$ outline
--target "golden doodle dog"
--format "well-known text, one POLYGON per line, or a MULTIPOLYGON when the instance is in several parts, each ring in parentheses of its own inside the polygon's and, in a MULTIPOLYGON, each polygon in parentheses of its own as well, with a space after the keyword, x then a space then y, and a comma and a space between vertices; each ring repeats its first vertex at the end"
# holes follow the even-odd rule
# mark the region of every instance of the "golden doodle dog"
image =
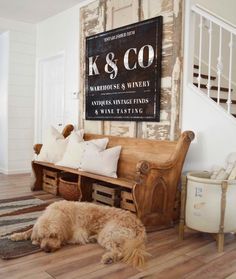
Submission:
POLYGON ((52 252, 60 248, 66 244, 84 244, 96 241, 108 251, 102 257, 102 263, 107 264, 121 260, 126 263, 132 264, 136 267, 141 267, 144 265, 146 256, 148 255, 145 249, 146 232, 144 227, 140 220, 133 214, 124 210, 112 207, 104 206, 83 202, 59 201, 48 206, 44 212, 37 220, 33 228, 25 232, 20 233, 16 233, 10 236, 10 239, 14 241, 31 239, 33 244, 38 245, 46 252, 52 252))

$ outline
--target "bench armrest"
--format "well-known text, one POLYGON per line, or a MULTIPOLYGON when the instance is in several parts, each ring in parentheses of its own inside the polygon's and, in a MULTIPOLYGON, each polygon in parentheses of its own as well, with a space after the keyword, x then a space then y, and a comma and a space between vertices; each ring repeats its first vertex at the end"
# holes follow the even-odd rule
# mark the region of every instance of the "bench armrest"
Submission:
POLYGON ((136 183, 133 189, 133 196, 137 212, 138 217, 140 217, 146 227, 149 223, 150 225, 150 220, 160 220, 160 225, 157 221, 155 224, 160 230, 161 223, 162 218, 165 218, 165 226, 170 228, 173 224, 174 218, 174 210, 176 194, 186 153, 183 149, 183 152, 179 154, 179 160, 176 160, 176 157, 173 157, 173 159, 166 162, 158 163, 158 164, 146 161, 139 161, 136 167, 136 183))
POLYGON ((65 137, 63 138, 67 138, 71 133, 74 129, 74 126, 71 124, 69 124, 65 126, 62 132, 62 135, 65 137))
POLYGON ((33 147, 33 149, 36 155, 39 155, 40 151, 42 147, 42 144, 35 144, 33 147))
MULTIPOLYGON (((67 138, 71 133, 74 129, 74 126, 71 124, 69 124, 65 126, 62 132, 62 135, 65 137, 63 138, 67 138)), ((38 155, 40 152, 43 144, 35 144, 33 147, 33 149, 36 155, 38 155)))

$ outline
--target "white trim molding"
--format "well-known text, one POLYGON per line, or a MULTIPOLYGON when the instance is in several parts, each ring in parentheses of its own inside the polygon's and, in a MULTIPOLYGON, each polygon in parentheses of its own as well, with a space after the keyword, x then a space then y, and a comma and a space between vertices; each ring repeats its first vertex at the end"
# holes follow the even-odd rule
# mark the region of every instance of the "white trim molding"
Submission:
POLYGON ((0 168, 0 173, 7 175, 22 174, 26 174, 31 173, 31 169, 30 168, 28 169, 21 169, 9 170, 0 168))

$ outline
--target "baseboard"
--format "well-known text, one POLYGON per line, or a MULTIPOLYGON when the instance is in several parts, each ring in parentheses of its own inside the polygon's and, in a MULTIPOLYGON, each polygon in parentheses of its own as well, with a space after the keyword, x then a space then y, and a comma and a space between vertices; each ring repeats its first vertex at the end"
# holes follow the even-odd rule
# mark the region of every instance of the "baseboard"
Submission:
POLYGON ((6 175, 20 174, 24 174, 31 173, 31 169, 23 169, 9 170, 0 168, 0 173, 2 173, 6 175))
POLYGON ((7 170, 3 168, 0 167, 0 173, 6 174, 6 172, 7 170))

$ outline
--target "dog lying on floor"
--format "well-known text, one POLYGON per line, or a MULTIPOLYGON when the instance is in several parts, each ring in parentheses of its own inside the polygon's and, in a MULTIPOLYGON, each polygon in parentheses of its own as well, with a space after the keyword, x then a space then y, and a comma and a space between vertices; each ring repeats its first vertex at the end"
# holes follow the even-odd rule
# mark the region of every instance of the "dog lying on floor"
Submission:
POLYGON ((108 251, 102 257, 102 263, 106 264, 119 261, 121 260, 126 263, 131 264, 136 267, 143 267, 147 253, 145 247, 146 232, 144 227, 140 220, 133 214, 124 210, 112 207, 104 206, 83 202, 60 201, 49 205, 42 215, 38 219, 32 229, 25 232, 17 233, 10 236, 11 240, 15 241, 31 239, 33 244, 38 245, 46 252, 52 252, 60 248, 66 244, 84 244, 97 241, 103 247, 108 251))

